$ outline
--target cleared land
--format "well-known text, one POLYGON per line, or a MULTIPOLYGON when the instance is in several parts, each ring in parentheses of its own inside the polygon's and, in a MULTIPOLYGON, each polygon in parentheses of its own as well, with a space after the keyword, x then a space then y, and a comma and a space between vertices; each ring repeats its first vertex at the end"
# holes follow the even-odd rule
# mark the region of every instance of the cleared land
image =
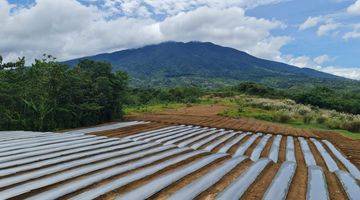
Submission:
MULTIPOLYGON (((360 178, 359 165, 351 161, 348 154, 341 151, 335 143, 324 139, 322 135, 304 135, 300 132, 295 134, 274 134, 215 128, 211 126, 179 125, 165 122, 161 122, 141 123, 129 123, 119 128, 113 125, 93 129, 79 130, 62 133, 36 133, 12 132, 0 134, 0 198, 5 199, 169 199, 294 199, 357 199, 360 194, 359 182, 360 178)), ((236 126, 237 122, 215 121, 213 123, 218 126, 231 125, 236 126)), ((178 124, 187 117, 176 119, 178 124)), ((196 123, 205 123, 206 118, 202 120, 196 123)), ((168 116, 168 120, 176 120, 168 116)), ((189 124, 197 124, 191 120, 189 124)))

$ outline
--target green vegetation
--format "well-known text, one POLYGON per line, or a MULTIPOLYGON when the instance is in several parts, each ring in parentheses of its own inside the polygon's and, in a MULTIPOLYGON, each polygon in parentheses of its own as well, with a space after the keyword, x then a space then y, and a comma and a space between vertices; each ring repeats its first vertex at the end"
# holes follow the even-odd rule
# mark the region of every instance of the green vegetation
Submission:
POLYGON ((248 82, 244 82, 236 86, 224 89, 226 96, 232 96, 236 94, 243 93, 252 95, 256 95, 262 97, 272 98, 291 99, 298 103, 302 104, 306 104, 319 107, 320 108, 333 109, 341 112, 345 112, 355 114, 360 114, 360 88, 355 88, 348 90, 343 88, 333 89, 323 86, 316 86, 309 88, 294 88, 285 90, 281 89, 271 88, 260 84, 248 82))
POLYGON ((299 104, 292 100, 288 99, 277 99, 263 98, 247 95, 240 95, 232 97, 227 97, 222 101, 230 108, 219 114, 223 116, 238 118, 236 117, 249 117, 257 119, 288 124, 301 128, 312 128, 330 130, 348 130, 342 132, 348 136, 350 132, 359 135, 360 131, 360 115, 358 115, 343 113, 333 110, 321 109, 315 106, 299 104))
POLYGON ((21 58, 17 62, 3 63, 0 56, 0 130, 16 130, 14 129, 45 131, 87 126, 122 118, 123 114, 157 112, 169 109, 184 107, 194 104, 215 104, 220 103, 230 108, 219 114, 230 117, 247 117, 274 122, 289 124, 296 127, 338 130, 343 134, 358 137, 360 130, 360 89, 355 87, 341 88, 318 86, 298 88, 294 87, 287 89, 272 88, 256 83, 245 82, 237 85, 214 89, 193 87, 157 88, 152 87, 132 88, 128 86, 128 77, 126 73, 120 71, 114 72, 110 63, 83 60, 74 67, 70 67, 56 61, 53 57, 45 55, 44 59, 35 61, 31 66, 25 68, 25 59, 21 58))
POLYGON ((74 68, 70 68, 66 65, 56 62, 54 58, 50 56, 46 56, 41 60, 36 60, 34 64, 30 67, 24 67, 24 58, 19 59, 19 61, 12 63, 4 63, 0 62, 0 130, 16 130, 14 129, 44 131, 69 128, 92 125, 121 118, 128 78, 126 74, 119 71, 114 73, 110 64, 85 60, 81 62, 74 68))

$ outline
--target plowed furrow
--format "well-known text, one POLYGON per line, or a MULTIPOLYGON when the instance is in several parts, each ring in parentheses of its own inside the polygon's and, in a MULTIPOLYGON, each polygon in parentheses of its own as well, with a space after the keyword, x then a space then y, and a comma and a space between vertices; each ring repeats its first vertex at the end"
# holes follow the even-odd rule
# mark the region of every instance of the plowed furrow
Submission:
POLYGON ((261 199, 274 178, 278 170, 279 170, 280 164, 274 163, 272 163, 272 164, 266 167, 262 172, 259 177, 257 177, 256 181, 252 184, 242 197, 242 199, 261 199))
POLYGON ((237 178, 249 168, 249 167, 253 162, 248 159, 246 159, 239 165, 234 169, 231 171, 226 175, 218 182, 208 189, 199 195, 196 199, 202 200, 215 199, 216 195, 227 187, 237 178))
POLYGON ((291 184, 287 198, 287 199, 291 200, 292 199, 306 199, 307 178, 307 168, 306 166, 304 157, 301 151, 299 141, 294 139, 295 153, 297 164, 297 168, 291 184))

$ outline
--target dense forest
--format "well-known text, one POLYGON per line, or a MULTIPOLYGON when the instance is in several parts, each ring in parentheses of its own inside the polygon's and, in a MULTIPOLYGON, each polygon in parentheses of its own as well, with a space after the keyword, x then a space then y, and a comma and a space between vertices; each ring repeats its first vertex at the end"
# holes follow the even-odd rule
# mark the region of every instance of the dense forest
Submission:
POLYGON ((56 62, 54 58, 47 55, 44 59, 35 61, 31 67, 25 67, 24 58, 19 59, 17 62, 1 64, 0 77, 0 129, 5 130, 12 130, 16 129, 25 130, 35 130, 44 131, 92 125, 99 123, 121 118, 128 78, 126 74, 120 71, 116 72, 112 72, 112 68, 110 64, 85 60, 81 62, 74 68, 70 68, 66 65, 56 62))
POLYGON ((273 88, 257 83, 245 82, 234 86, 211 89, 192 87, 158 88, 131 88, 128 83, 130 79, 125 72, 113 70, 111 64, 104 62, 87 60, 83 60, 73 67, 58 62, 51 56, 45 54, 43 59, 37 60, 30 66, 25 66, 25 59, 21 58, 15 62, 3 63, 0 55, 0 130, 27 130, 50 131, 62 129, 93 125, 122 118, 124 106, 133 106, 160 103, 169 103, 173 102, 186 103, 195 103, 204 95, 232 96, 242 93, 271 98, 285 98, 292 99, 299 103, 312 105, 321 108, 326 108, 354 114, 360 114, 360 93, 356 92, 319 86, 286 90, 277 88, 273 88))

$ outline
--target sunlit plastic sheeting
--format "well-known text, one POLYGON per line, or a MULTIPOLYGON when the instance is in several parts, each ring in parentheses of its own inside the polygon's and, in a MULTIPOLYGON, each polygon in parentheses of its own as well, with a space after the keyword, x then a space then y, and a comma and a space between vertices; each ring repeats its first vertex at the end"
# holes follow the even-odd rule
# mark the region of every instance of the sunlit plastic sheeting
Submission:
POLYGON ((165 161, 158 164, 147 167, 135 172, 127 174, 127 175, 118 179, 111 181, 106 184, 100 186, 84 192, 74 196, 70 199, 75 200, 86 200, 93 199, 125 185, 140 179, 145 178, 145 177, 158 172, 167 167, 176 164, 185 160, 193 156, 198 155, 205 152, 201 151, 193 151, 176 157, 165 161))
POLYGON ((0 143, 9 142, 16 140, 23 139, 40 137, 47 136, 50 134, 54 134, 55 133, 47 132, 41 132, 23 131, 0 131, 0 143))
POLYGON ((306 197, 307 195, 307 200, 328 200, 329 198, 328 190, 325 177, 323 171, 321 167, 312 165, 308 167, 308 175, 307 188, 307 192, 306 197))
POLYGON ((315 167, 316 163, 315 159, 314 157, 309 146, 308 145, 307 141, 304 138, 300 137, 298 139, 300 143, 301 149, 304 156, 305 161, 307 166, 311 166, 314 165, 315 167))
POLYGON ((158 139, 154 142, 157 142, 164 143, 171 140, 187 135, 194 133, 197 133, 202 131, 204 129, 201 129, 197 127, 195 128, 194 128, 190 130, 183 132, 179 133, 169 136, 158 139))
POLYGON ((281 166, 279 170, 273 180, 271 184, 265 193, 263 199, 266 200, 285 200, 291 184, 294 175, 296 170, 296 163, 291 161, 285 161, 281 166))
MULTIPOLYGON (((29 200, 36 200, 40 199, 45 200, 50 200, 61 197, 67 194, 74 192, 83 188, 94 184, 101 181, 119 174, 133 170, 144 166, 165 158, 171 156, 170 152, 177 154, 187 150, 188 149, 177 149, 168 152, 153 156, 150 156, 146 158, 141 159, 137 161, 107 169, 105 171, 101 171, 90 175, 82 179, 75 180, 61 185, 61 186, 49 190, 31 197, 29 200)), ((159 163, 156 169, 159 170, 163 168, 177 163, 192 157, 200 154, 200 152, 190 152, 183 155, 179 156, 167 161, 163 162, 161 167, 159 163)), ((142 171, 153 167, 148 167, 146 168, 139 171, 142 171)), ((128 176, 124 176, 126 177, 122 177, 123 181, 128 176)), ((90 198, 95 198, 93 194, 90 198)), ((155 173, 153 170, 150 172, 155 173)), ((140 172, 134 172, 137 173, 142 173, 140 172)), ((126 181, 124 182, 130 182, 126 181)), ((128 179, 129 180, 133 179, 128 179)))
POLYGON ((12 146, 13 147, 0 148, 0 157, 12 155, 16 154, 25 153, 31 151, 31 152, 46 149, 63 146, 70 144, 75 144, 73 143, 79 141, 77 142, 88 141, 85 139, 94 138, 97 136, 89 135, 81 135, 81 136, 74 138, 66 138, 58 140, 53 141, 49 141, 38 143, 27 144, 12 146))
POLYGON ((347 195, 350 200, 356 200, 360 198, 360 188, 356 180, 347 172, 341 171, 343 170, 339 170, 335 172, 335 173, 340 181, 347 195))
POLYGON ((289 161, 296 162, 295 152, 294 141, 293 137, 291 136, 287 136, 286 151, 286 160, 289 161))
POLYGON ((124 139, 132 139, 134 138, 143 136, 155 133, 162 132, 170 130, 179 129, 185 126, 168 126, 170 127, 166 127, 162 128, 149 131, 142 132, 135 134, 134 134, 124 137, 124 139))
POLYGON ((190 126, 185 126, 187 127, 180 127, 174 130, 168 130, 161 132, 156 132, 151 134, 138 137, 134 138, 131 139, 137 141, 140 140, 149 141, 163 137, 170 135, 172 135, 186 131, 190 130, 194 127, 190 126))
POLYGON ((257 133, 259 134, 255 134, 250 137, 246 142, 239 146, 237 150, 236 151, 233 156, 236 157, 236 156, 240 156, 244 155, 244 154, 249 147, 253 144, 258 137, 262 135, 262 134, 257 133))
POLYGON ((216 139, 221 137, 227 133, 227 132, 222 131, 218 133, 216 133, 214 134, 209 137, 202 140, 195 142, 192 146, 191 144, 191 148, 195 149, 199 149, 202 146, 216 139))
POLYGON ((210 130, 214 130, 212 129, 206 129, 208 128, 204 129, 188 134, 184 135, 183 136, 168 140, 166 140, 164 144, 166 145, 169 144, 173 144, 178 142, 181 141, 196 137, 196 136, 201 135, 204 133, 208 133, 210 130))
MULTIPOLYGON (((141 151, 141 152, 125 156, 118 158, 113 158, 113 159, 97 163, 84 166, 59 173, 39 179, 32 180, 8 189, 0 191, 0 197, 6 199, 18 196, 19 195, 47 186, 63 181, 71 179, 85 174, 99 170, 105 168, 114 166, 134 159, 143 157, 143 156, 147 155, 147 151, 141 151)), ((153 159, 157 160, 185 151, 182 149, 173 149, 157 155, 146 158, 144 159, 153 159)))
POLYGON ((248 157, 244 156, 240 156, 242 157, 231 158, 233 159, 227 161, 220 166, 214 170, 195 180, 174 193, 167 199, 171 200, 190 200, 195 199, 196 196, 218 182, 218 181, 233 169, 240 163, 248 157))
MULTIPOLYGON (((18 183, 24 182, 33 179, 50 174, 58 172, 65 170, 82 165, 89 164, 107 159, 132 153, 150 148, 155 146, 157 144, 143 144, 145 145, 138 146, 131 148, 127 148, 123 150, 95 155, 91 157, 87 157, 82 159, 79 159, 69 162, 62 163, 48 167, 43 168, 31 171, 32 172, 25 173, 4 178, 1 179, 0 183, 0 187, 3 187, 18 183)), ((148 154, 159 152, 164 150, 164 148, 154 148, 150 150, 149 149, 148 154)), ((123 147, 126 145, 118 145, 123 147)), ((49 160, 45 160, 44 162, 49 160)))
POLYGON ((317 149, 320 153, 326 164, 326 165, 330 172, 333 172, 339 169, 336 163, 332 158, 330 155, 322 145, 320 142, 313 138, 309 139, 314 143, 317 149))
POLYGON ((270 162, 271 160, 267 158, 262 158, 253 164, 242 174, 223 191, 217 195, 216 199, 221 200, 239 200, 249 187, 256 179, 259 175, 270 162))
POLYGON ((228 142, 221 148, 220 148, 218 152, 221 153, 227 153, 228 150, 239 142, 246 136, 250 134, 249 132, 245 133, 236 133, 238 134, 235 138, 228 142))
POLYGON ((0 163, 4 163, 5 162, 29 157, 30 156, 43 154, 57 151, 58 150, 66 149, 67 147, 71 147, 78 144, 82 145, 88 142, 95 142, 104 139, 108 139, 105 137, 90 137, 92 138, 87 138, 85 139, 67 142, 63 143, 63 145, 57 145, 54 147, 34 148, 34 150, 30 151, 19 150, 2 153, 0 154, 2 154, 0 158, 0 163))
POLYGON ((74 134, 85 134, 97 132, 104 131, 112 130, 121 128, 131 126, 141 124, 145 124, 149 122, 136 121, 132 121, 130 122, 121 122, 107 125, 103 125, 96 127, 80 129, 65 132, 63 133, 74 134))
POLYGON ((44 137, 40 137, 29 139, 22 140, 18 141, 14 141, 10 143, 0 143, 0 151, 6 151, 16 149, 25 148, 43 145, 43 144, 54 143, 68 139, 75 139, 80 137, 84 137, 81 135, 61 134, 56 134, 58 135, 51 135, 44 137))
MULTIPOLYGON (((148 148, 158 144, 144 144, 144 142, 136 142, 123 144, 121 141, 110 141, 110 142, 94 145, 89 146, 76 149, 76 151, 71 150, 67 151, 67 154, 62 154, 54 155, 55 157, 43 160, 41 157, 35 157, 34 162, 26 164, 15 166, 10 168, 0 169, 0 174, 4 176, 13 174, 24 171, 31 170, 56 164, 63 162, 74 160, 75 163, 83 157, 90 156, 105 153, 112 151, 118 150, 117 153, 123 150, 127 151, 134 150, 140 150, 148 148), (138 145, 142 143, 144 145, 138 145)), ((0 188, 4 180, 7 178, 3 178, 0 184, 0 188)))
POLYGON ((269 157, 272 161, 276 163, 278 160, 280 144, 282 137, 281 135, 276 135, 273 141, 272 145, 270 149, 269 157))
POLYGON ((213 154, 205 157, 200 160, 194 162, 187 165, 182 168, 178 169, 172 173, 164 175, 153 180, 129 192, 122 195, 115 199, 127 200, 132 199, 146 199, 173 183, 179 180, 185 176, 190 174, 221 158, 225 156, 227 154, 213 154))
POLYGON ((326 140, 322 140, 328 147, 332 152, 344 165, 348 170, 356 179, 360 180, 360 172, 358 168, 353 164, 339 151, 336 148, 333 144, 326 140))
POLYGON ((218 132, 218 130, 214 130, 212 131, 206 132, 199 135, 198 136, 187 139, 184 141, 179 143, 177 146, 182 147, 190 145, 190 144, 200 140, 204 138, 208 137, 217 132, 218 132))
POLYGON ((64 147, 60 147, 47 150, 43 150, 39 151, 26 153, 17 155, 15 155, 8 157, 4 157, 8 159, 7 160, 3 162, 0 163, 0 169, 3 168, 14 166, 22 164, 30 163, 35 161, 39 161, 59 156, 69 154, 69 151, 74 152, 75 152, 81 147, 89 146, 117 140, 118 139, 112 138, 108 138, 110 139, 96 140, 94 141, 71 145, 64 147))
POLYGON ((271 137, 273 135, 269 134, 268 134, 263 137, 262 137, 260 141, 253 151, 250 157, 251 160, 253 161, 257 161, 260 157, 261 153, 265 147, 268 141, 271 137))
POLYGON ((212 142, 208 145, 206 146, 204 150, 209 151, 211 151, 219 145, 224 142, 231 138, 236 134, 234 133, 229 133, 219 139, 212 142))

